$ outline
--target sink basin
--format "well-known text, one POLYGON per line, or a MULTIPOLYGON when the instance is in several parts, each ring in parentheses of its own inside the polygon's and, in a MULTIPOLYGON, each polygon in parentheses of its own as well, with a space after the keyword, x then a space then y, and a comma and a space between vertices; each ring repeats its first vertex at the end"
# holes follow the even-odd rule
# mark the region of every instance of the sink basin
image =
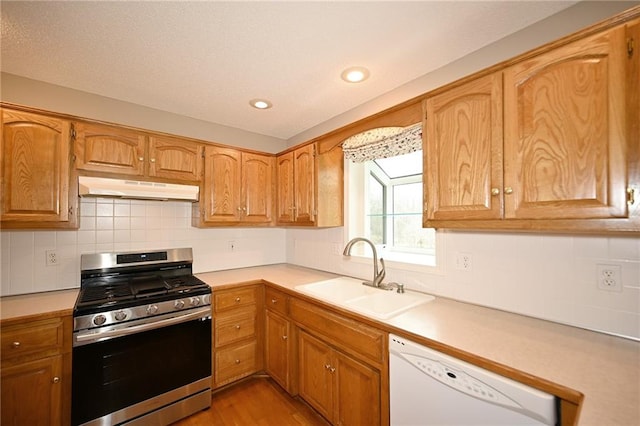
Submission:
POLYGON ((297 286, 296 290, 325 301, 331 302, 342 307, 379 319, 388 319, 407 310, 436 299, 432 296, 415 292, 406 292, 402 294, 396 292, 379 289, 363 285, 363 280, 345 277, 338 278, 297 286))

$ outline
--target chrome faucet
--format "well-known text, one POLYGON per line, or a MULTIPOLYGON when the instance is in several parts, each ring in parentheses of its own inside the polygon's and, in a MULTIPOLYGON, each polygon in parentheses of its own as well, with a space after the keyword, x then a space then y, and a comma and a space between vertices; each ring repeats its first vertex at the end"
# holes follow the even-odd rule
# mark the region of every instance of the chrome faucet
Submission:
POLYGON ((371 247, 373 254, 373 265, 374 269, 373 274, 373 280, 363 282, 363 284, 378 288, 382 287, 382 282, 385 276, 385 270, 384 261, 381 257, 380 260, 381 268, 379 272, 378 267, 378 260, 377 251, 374 244, 369 240, 365 238, 360 237, 356 237, 349 241, 346 245, 343 252, 343 256, 350 256, 350 252, 353 245, 358 242, 362 241, 368 243, 371 247))

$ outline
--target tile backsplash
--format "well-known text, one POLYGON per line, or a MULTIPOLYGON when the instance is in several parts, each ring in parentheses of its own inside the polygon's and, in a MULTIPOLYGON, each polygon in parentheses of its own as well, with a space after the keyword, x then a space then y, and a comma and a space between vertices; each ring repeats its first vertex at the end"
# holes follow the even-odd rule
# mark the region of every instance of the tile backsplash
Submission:
POLYGON ((191 203, 97 198, 82 198, 81 204, 80 229, 63 231, 2 231, 0 235, 1 243, 0 290, 2 295, 20 294, 78 287, 80 280, 80 255, 86 253, 182 247, 192 247, 194 255, 193 272, 200 272, 286 262, 285 230, 273 228, 221 228, 199 229, 191 226, 191 203), (48 251, 55 251, 57 265, 47 266, 46 257, 48 251))

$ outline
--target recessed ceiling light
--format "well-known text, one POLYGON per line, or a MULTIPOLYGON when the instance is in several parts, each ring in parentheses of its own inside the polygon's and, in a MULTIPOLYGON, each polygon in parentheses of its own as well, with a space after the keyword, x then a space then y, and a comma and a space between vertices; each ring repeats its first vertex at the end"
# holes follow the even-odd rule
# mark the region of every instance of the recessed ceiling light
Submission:
POLYGON ((249 102, 249 104, 255 108, 260 109, 267 109, 272 107, 272 103, 270 101, 262 99, 254 99, 249 102))
POLYGON ((341 78, 345 81, 351 83, 356 83, 361 82, 365 80, 369 77, 369 70, 363 67, 351 67, 344 70, 341 74, 341 78))

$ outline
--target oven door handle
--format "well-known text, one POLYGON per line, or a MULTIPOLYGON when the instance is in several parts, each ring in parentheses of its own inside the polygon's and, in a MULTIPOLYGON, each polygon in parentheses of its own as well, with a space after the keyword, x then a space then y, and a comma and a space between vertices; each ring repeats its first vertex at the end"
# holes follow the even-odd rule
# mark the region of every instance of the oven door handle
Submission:
POLYGON ((90 331, 74 333, 74 346, 78 346, 114 338, 147 331, 178 324, 198 319, 202 319, 211 318, 211 311, 210 306, 206 308, 200 308, 194 311, 182 315, 161 320, 138 325, 126 326, 110 330, 102 330, 96 331, 95 329, 90 331))

